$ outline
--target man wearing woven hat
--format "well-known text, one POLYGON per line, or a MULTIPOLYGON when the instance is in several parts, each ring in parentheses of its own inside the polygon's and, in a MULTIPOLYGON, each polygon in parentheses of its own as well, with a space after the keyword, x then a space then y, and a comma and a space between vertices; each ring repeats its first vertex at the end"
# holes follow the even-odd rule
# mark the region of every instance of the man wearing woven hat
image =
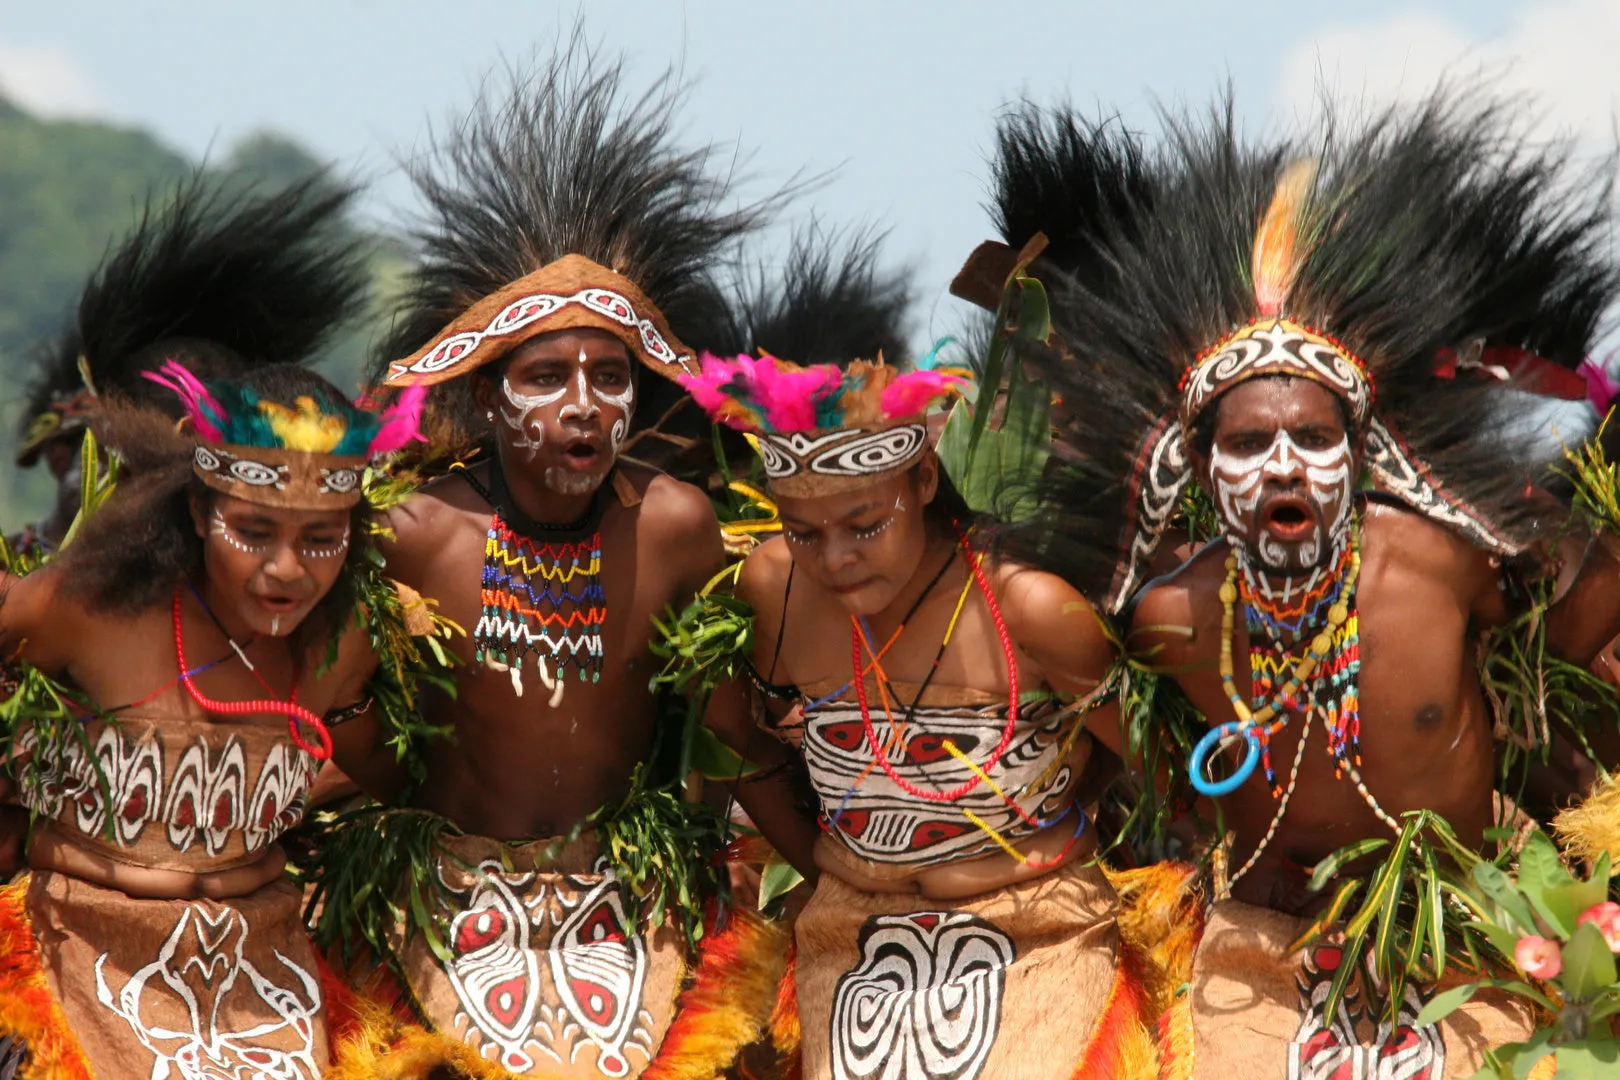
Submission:
POLYGON ((472 1075, 568 1076, 717 1075, 759 1031, 771 1004, 783 948, 763 923, 744 910, 713 918, 722 823, 679 797, 680 725, 664 723, 650 687, 652 618, 683 607, 725 563, 716 517, 702 491, 618 460, 634 421, 661 381, 698 368, 690 341, 715 341, 730 319, 711 269, 725 248, 760 222, 761 211, 718 212, 725 186, 669 136, 676 99, 665 85, 630 105, 621 102, 619 70, 561 59, 498 102, 484 101, 439 154, 448 171, 418 170, 417 182, 436 213, 384 382, 391 387, 430 385, 439 430, 458 424, 489 451, 483 458, 427 485, 392 514, 388 567, 466 629, 453 694, 429 690, 422 700, 425 719, 454 732, 425 763, 425 779, 407 802, 334 834, 322 856, 329 897, 342 897, 346 869, 379 880, 375 895, 411 900, 407 919, 370 922, 362 908, 336 914, 335 924, 380 926, 364 943, 393 969, 400 1027, 373 1024, 337 1075, 366 1076, 378 1055, 411 1053, 424 1070, 444 1066, 472 1075), (424 853, 407 872, 370 854, 407 848, 424 853))

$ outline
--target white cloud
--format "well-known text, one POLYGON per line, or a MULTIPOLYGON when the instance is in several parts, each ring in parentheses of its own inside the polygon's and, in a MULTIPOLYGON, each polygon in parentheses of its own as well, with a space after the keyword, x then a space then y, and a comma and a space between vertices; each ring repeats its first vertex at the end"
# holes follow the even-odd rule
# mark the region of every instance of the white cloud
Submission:
POLYGON ((1541 0, 1523 5, 1500 35, 1489 38, 1473 37, 1443 19, 1429 14, 1402 14, 1374 22, 1331 27, 1291 48, 1281 65, 1275 102, 1277 114, 1290 118, 1311 112, 1323 84, 1338 98, 1360 95, 1372 103, 1418 98, 1445 76, 1464 76, 1483 71, 1501 90, 1531 94, 1537 108, 1534 113, 1545 134, 1575 134, 1592 144, 1608 146, 1620 101, 1620 4, 1616 0, 1541 0))
POLYGON ((63 47, 46 44, 27 45, 0 41, 0 93, 29 112, 48 118, 106 116, 110 111, 86 69, 63 47))

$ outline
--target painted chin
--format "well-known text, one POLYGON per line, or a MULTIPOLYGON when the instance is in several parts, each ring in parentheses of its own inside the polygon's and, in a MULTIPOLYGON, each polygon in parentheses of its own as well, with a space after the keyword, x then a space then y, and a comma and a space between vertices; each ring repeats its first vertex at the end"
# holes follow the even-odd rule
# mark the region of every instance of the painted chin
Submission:
POLYGON ((1268 499, 1261 505, 1256 521, 1254 550, 1260 564, 1272 570, 1287 571, 1315 568, 1327 552, 1320 508, 1302 498, 1284 495, 1268 499))
POLYGON ((547 467, 545 475, 546 487, 560 494, 582 494, 590 492, 600 485, 615 459, 600 440, 575 440, 566 446, 547 467))

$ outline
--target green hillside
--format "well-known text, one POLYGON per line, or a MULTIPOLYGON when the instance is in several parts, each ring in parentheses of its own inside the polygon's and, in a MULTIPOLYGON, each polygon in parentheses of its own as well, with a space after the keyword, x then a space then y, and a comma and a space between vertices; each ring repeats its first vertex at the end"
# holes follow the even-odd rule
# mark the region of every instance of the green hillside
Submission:
MULTIPOLYGON (((32 519, 50 502, 51 486, 42 469, 20 472, 11 466, 31 348, 60 329, 91 269, 134 222, 148 195, 187 175, 194 163, 147 132, 95 122, 40 120, 0 98, 0 380, 0 529, 9 532, 32 519)), ((209 168, 225 184, 283 184, 302 178, 322 164, 298 143, 269 132, 246 137, 209 168)), ((370 330, 361 325, 337 340, 319 365, 346 390, 357 385, 370 330)), ((394 243, 377 237, 375 258, 379 279, 394 278, 403 258, 394 243)))

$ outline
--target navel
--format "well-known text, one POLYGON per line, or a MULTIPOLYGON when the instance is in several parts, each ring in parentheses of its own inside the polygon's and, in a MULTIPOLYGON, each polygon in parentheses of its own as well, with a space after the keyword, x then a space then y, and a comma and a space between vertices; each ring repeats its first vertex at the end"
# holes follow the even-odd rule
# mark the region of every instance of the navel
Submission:
POLYGON ((1438 705, 1428 704, 1419 709, 1415 717, 1415 726, 1419 731, 1430 732, 1438 729, 1444 718, 1444 713, 1438 705))

